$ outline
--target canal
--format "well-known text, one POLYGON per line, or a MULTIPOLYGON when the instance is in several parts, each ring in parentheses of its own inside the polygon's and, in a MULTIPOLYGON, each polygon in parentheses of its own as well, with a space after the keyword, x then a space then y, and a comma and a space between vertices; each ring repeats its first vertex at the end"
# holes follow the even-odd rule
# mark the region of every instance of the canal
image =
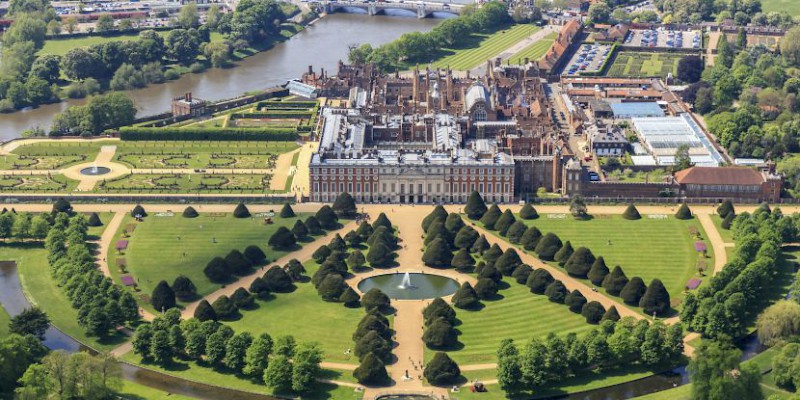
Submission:
MULTIPOLYGON (((311 64, 317 72, 322 68, 333 73, 339 60, 346 61, 347 49, 350 44, 370 43, 374 46, 386 43, 400 37, 404 33, 419 31, 430 31, 441 19, 417 19, 415 13, 397 10, 390 15, 371 16, 345 13, 337 13, 326 16, 290 39, 269 50, 244 59, 235 67, 227 69, 214 68, 199 74, 186 74, 177 80, 127 92, 136 102, 139 117, 169 111, 171 99, 191 90, 195 97, 207 100, 217 100, 235 97, 244 93, 285 83, 289 79, 299 77, 311 64)), ((0 114, 0 142, 19 137, 24 129, 36 126, 48 129, 54 116, 69 105, 80 104, 84 100, 69 100, 60 103, 42 106, 38 108, 11 114, 0 114)))

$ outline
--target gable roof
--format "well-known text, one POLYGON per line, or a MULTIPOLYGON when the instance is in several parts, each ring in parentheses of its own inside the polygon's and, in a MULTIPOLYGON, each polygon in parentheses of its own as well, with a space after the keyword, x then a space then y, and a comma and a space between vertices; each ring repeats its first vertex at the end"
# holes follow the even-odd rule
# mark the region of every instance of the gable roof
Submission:
POLYGON ((759 185, 765 181, 762 174, 754 169, 747 167, 703 167, 695 166, 675 173, 675 179, 680 184, 718 185, 718 184, 733 185, 759 185))

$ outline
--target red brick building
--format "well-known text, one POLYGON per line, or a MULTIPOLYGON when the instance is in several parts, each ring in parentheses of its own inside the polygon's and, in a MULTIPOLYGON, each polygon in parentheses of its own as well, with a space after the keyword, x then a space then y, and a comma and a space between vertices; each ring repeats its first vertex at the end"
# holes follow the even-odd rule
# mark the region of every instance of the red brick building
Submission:
POLYGON ((753 199, 761 201, 775 202, 779 200, 781 192, 782 181, 781 177, 766 171, 760 171, 747 167, 700 167, 696 166, 675 173, 675 179, 680 189, 680 194, 687 197, 725 198, 740 199, 753 199))

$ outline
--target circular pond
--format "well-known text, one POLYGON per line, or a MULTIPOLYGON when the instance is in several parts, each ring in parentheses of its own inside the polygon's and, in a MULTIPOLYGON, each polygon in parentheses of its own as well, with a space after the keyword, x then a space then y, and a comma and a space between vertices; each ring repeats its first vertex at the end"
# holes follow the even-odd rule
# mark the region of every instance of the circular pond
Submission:
POLYGON ((95 176, 107 174, 107 173, 112 172, 110 168, 105 167, 91 166, 93 167, 89 167, 81 169, 80 172, 83 175, 95 176))
POLYGON ((358 285, 359 290, 364 293, 374 288, 380 289, 385 294, 392 299, 411 300, 427 299, 452 295, 459 288, 459 284, 455 280, 442 276, 418 273, 395 273, 376 276, 364 279, 358 285))

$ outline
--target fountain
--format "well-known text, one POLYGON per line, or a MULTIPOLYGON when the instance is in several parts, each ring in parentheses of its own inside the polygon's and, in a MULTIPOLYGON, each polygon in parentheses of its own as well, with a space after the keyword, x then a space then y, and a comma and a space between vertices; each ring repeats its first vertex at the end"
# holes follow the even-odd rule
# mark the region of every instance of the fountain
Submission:
POLYGON ((398 288, 403 289, 410 289, 415 287, 411 284, 410 278, 410 274, 407 272, 405 272, 401 283, 398 287, 398 288))
POLYGON ((94 175, 96 175, 98 171, 97 163, 95 161, 92 165, 91 172, 94 175))
POLYGON ((103 175, 111 172, 111 169, 106 167, 99 167, 95 161, 91 166, 81 169, 80 172, 82 175, 93 176, 103 175))

